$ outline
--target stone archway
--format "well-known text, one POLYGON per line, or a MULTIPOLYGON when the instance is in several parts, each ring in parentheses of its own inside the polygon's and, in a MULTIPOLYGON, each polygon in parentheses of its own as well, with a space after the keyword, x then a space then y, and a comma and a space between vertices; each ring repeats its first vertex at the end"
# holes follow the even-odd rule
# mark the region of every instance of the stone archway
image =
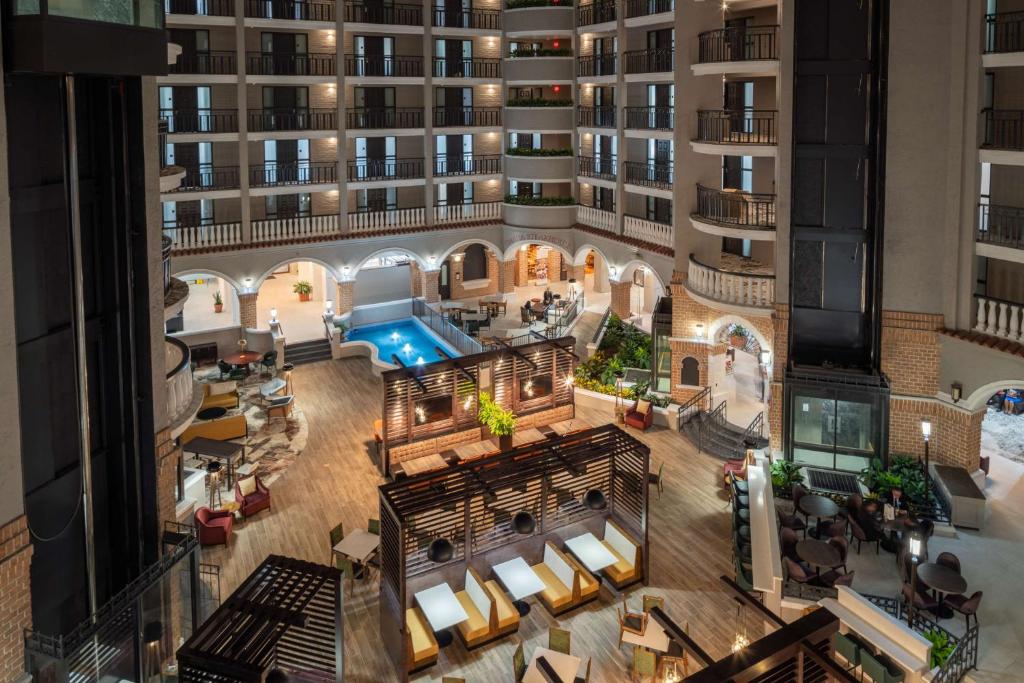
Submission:
POLYGON ((300 257, 282 260, 262 274, 254 286, 255 292, 240 296, 241 322, 247 327, 267 329, 276 324, 289 343, 293 343, 320 339, 324 337, 323 317, 327 309, 335 310, 337 292, 338 274, 333 266, 318 258, 300 257))
POLYGON ((189 288, 189 295, 183 305, 180 319, 170 319, 167 324, 167 332, 198 332, 240 325, 240 310, 245 298, 244 289, 234 278, 214 269, 187 269, 174 274, 174 277, 186 282, 189 288))
POLYGON ((760 413, 764 413, 765 437, 770 422, 768 418, 771 380, 767 367, 762 364, 761 352, 770 350, 767 338, 749 321, 738 315, 725 315, 711 323, 708 333, 708 378, 712 387, 713 403, 717 405, 722 400, 728 400, 728 420, 735 425, 745 428, 760 413))

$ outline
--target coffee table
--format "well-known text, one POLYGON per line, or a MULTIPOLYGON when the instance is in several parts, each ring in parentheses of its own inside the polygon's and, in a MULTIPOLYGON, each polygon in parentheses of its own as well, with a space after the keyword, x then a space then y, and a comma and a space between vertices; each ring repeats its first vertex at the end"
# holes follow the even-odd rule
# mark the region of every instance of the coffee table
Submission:
POLYGON ((213 407, 206 408, 197 412, 196 417, 201 420, 207 420, 207 421, 219 419, 227 414, 227 408, 215 406, 213 407))

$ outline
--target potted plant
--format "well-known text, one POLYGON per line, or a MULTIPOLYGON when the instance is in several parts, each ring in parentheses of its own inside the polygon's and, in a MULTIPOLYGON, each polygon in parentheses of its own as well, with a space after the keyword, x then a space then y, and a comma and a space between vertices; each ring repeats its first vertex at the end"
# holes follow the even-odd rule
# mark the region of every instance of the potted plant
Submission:
POLYGON ((214 303, 214 313, 221 313, 223 310, 223 303, 222 296, 220 291, 215 291, 213 295, 214 303))
POLYGON ((312 286, 310 282, 303 280, 296 283, 293 287, 293 291, 299 295, 300 302, 307 302, 311 300, 312 286))
POLYGON ((348 329, 344 321, 340 320, 334 320, 333 324, 337 332, 340 341, 344 341, 347 330, 348 329))
POLYGON ((729 341, 731 346, 737 348, 745 348, 749 334, 749 332, 741 325, 736 324, 731 326, 729 330, 729 341))
POLYGON ((801 470, 801 465, 791 461, 779 460, 772 462, 770 470, 773 488, 777 495, 784 492, 787 496, 792 489, 794 484, 802 484, 804 481, 804 476, 801 470))
POLYGON ((930 666, 942 668, 946 662, 956 649, 956 642, 951 640, 946 632, 935 629, 927 629, 920 634, 932 643, 930 666))
POLYGON ((513 446, 513 436, 515 428, 515 417, 512 411, 503 409, 486 393, 481 393, 479 401, 478 420, 493 435, 499 437, 499 447, 501 451, 511 450, 513 446))

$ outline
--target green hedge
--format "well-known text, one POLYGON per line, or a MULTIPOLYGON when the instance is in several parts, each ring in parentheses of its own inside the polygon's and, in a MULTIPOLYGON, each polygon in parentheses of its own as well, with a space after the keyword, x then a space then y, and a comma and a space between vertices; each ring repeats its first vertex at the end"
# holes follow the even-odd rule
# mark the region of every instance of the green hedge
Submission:
POLYGON ((576 204, 576 200, 572 197, 523 197, 515 195, 506 195, 505 199, 505 203, 518 205, 531 206, 567 206, 576 204))
POLYGON ((506 102, 508 107, 572 107, 572 99, 563 100, 541 99, 510 99, 506 102))
POLYGON ((514 148, 508 148, 506 151, 507 155, 529 157, 561 157, 572 156, 573 152, 571 148, 531 148, 518 147, 514 148))
POLYGON ((509 56, 513 58, 522 57, 548 57, 573 56, 574 52, 570 46, 565 48, 542 48, 538 49, 526 48, 522 48, 511 51, 509 56))
POLYGON ((506 9, 513 9, 554 6, 559 7, 573 7, 572 0, 507 0, 506 9))

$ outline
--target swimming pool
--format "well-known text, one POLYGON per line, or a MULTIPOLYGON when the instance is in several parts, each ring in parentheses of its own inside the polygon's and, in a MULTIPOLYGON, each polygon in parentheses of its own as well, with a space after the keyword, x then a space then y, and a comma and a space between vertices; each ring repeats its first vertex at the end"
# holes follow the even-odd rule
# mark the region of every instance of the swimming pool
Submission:
POLYGON ((407 318, 397 320, 358 327, 349 331, 346 337, 346 341, 364 341, 377 347, 381 361, 391 363, 392 354, 396 355, 406 366, 433 362, 441 359, 433 347, 438 346, 454 357, 462 355, 416 318, 407 318))

